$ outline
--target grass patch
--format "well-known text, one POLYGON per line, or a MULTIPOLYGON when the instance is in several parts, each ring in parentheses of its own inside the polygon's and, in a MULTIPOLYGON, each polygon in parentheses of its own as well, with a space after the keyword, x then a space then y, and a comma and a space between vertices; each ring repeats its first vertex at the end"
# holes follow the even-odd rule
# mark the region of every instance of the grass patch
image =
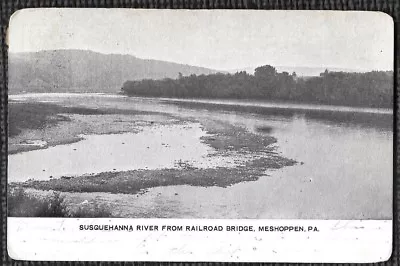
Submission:
POLYGON ((8 216, 13 217, 68 217, 68 213, 64 199, 59 192, 55 192, 49 197, 41 198, 30 195, 26 193, 24 189, 20 188, 14 188, 8 190, 8 216))
POLYGON ((87 205, 79 207, 75 209, 68 208, 64 197, 59 192, 55 192, 51 195, 46 197, 42 197, 29 194, 21 187, 11 187, 8 191, 8 204, 7 208, 9 217, 74 217, 78 218, 83 217, 91 217, 95 218, 100 217, 112 217, 111 211, 104 205, 100 205, 96 203, 92 206, 87 205))
POLYGON ((70 217, 79 218, 102 218, 111 217, 113 216, 111 211, 110 210, 106 205, 95 202, 93 206, 89 205, 86 205, 80 206, 75 209, 70 211, 71 212, 70 217))

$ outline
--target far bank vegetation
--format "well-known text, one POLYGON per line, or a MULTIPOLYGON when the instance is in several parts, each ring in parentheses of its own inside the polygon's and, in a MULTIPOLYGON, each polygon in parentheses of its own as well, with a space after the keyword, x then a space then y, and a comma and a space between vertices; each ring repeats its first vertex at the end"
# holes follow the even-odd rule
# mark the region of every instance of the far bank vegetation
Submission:
POLYGON ((355 106, 391 108, 393 104, 393 71, 374 71, 363 73, 333 72, 326 71, 315 77, 298 77, 295 72, 291 73, 286 72, 278 73, 274 66, 264 65, 255 69, 254 75, 242 71, 234 74, 225 74, 221 73, 206 75, 199 75, 181 76, 176 79, 167 78, 162 80, 145 79, 140 81, 127 81, 123 84, 122 92, 128 95, 137 96, 195 98, 251 99, 277 101, 355 106))

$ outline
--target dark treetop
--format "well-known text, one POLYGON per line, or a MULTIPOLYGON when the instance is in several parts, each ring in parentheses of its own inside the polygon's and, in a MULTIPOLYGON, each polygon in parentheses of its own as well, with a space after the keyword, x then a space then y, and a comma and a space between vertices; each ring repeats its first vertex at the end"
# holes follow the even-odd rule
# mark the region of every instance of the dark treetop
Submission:
POLYGON ((253 99, 279 101, 340 105, 374 107, 391 108, 393 104, 393 71, 374 71, 363 73, 331 72, 327 70, 316 77, 298 77, 294 71, 291 75, 287 72, 278 73, 275 68, 266 64, 255 69, 254 76, 243 71, 232 74, 219 73, 207 75, 196 75, 184 76, 180 74, 178 79, 151 80, 147 79, 139 81, 127 81, 123 84, 122 92, 128 95, 137 96, 196 98, 253 99))

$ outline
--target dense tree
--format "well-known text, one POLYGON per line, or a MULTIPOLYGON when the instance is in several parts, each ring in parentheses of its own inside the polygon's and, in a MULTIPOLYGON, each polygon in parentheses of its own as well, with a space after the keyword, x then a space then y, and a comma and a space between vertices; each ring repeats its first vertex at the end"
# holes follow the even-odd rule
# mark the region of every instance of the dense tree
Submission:
POLYGON ((122 91, 129 95, 161 97, 204 98, 226 98, 272 100, 342 105, 380 107, 392 107, 393 101, 393 72, 386 71, 375 71, 364 73, 331 72, 326 70, 317 77, 302 78, 297 76, 294 71, 291 75, 287 72, 278 73, 275 68, 266 64, 255 69, 254 76, 242 71, 232 74, 224 74, 220 73, 207 75, 193 75, 187 76, 179 75, 179 79, 128 81, 124 83, 122 91))

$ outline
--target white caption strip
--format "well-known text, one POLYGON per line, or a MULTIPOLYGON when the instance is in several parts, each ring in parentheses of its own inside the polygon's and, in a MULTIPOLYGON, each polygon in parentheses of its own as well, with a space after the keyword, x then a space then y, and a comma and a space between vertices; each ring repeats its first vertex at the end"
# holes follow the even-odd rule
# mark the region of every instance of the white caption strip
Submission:
POLYGON ((97 261, 224 261, 237 262, 241 261, 258 262, 354 262, 361 263, 387 260, 391 256, 392 242, 392 220, 341 221, 337 220, 223 220, 123 219, 27 218, 8 218, 8 252, 11 257, 18 260, 97 261), (229 229, 244 230, 252 226, 254 231, 227 231, 227 225, 229 229), (204 231, 204 226, 211 226, 207 230, 216 229, 223 231, 204 231), (102 227, 104 230, 94 230, 102 227))

